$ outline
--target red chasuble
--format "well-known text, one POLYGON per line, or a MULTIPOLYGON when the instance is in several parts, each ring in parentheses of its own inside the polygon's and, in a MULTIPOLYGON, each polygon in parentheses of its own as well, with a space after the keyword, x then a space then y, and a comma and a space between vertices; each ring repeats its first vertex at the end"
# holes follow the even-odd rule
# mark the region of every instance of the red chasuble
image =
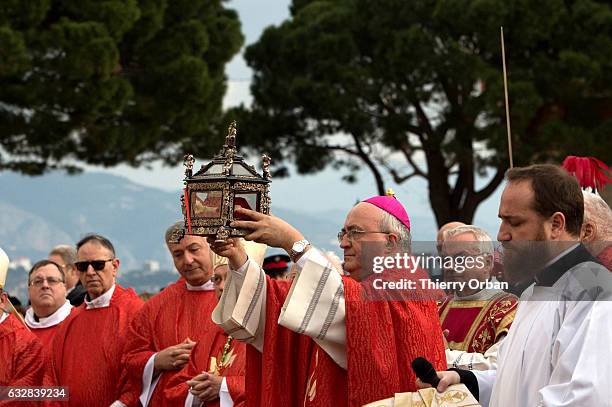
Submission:
MULTIPOLYGON (((369 280, 361 283, 347 277, 343 277, 345 296, 347 341, 348 390, 349 406, 355 407, 392 396, 397 392, 407 392, 416 391, 415 382, 416 378, 411 368, 411 362, 418 356, 424 357, 430 361, 436 370, 446 370, 446 360, 441 327, 438 319, 436 302, 432 299, 436 292, 416 292, 409 290, 401 290, 391 293, 390 298, 376 297, 382 294, 372 292, 372 285, 369 280)), ((422 270, 409 277, 414 280, 427 277, 422 270)), ((375 274, 370 278, 379 278, 375 274)))
POLYGON ((347 379, 346 371, 337 365, 310 337, 296 333, 277 324, 281 310, 291 285, 290 281, 271 280, 267 275, 267 288, 264 345, 263 354, 247 344, 247 361, 246 384, 247 406, 252 407, 266 406, 271 407, 303 406, 338 407, 347 406, 347 379))
MULTIPOLYGON (((42 386, 45 363, 43 348, 40 342, 15 316, 9 315, 0 325, 0 386, 42 386)), ((0 401, 0 406, 5 407, 26 407, 38 405, 37 402, 0 401)))
POLYGON ((69 390, 69 403, 57 403, 58 406, 72 406, 76 407, 93 406, 108 406, 116 400, 120 400, 128 406, 136 406, 139 394, 136 389, 130 387, 122 360, 128 335, 128 326, 135 314, 142 307, 143 302, 132 289, 125 289, 117 284, 108 308, 85 309, 85 303, 78 307, 60 326, 52 343, 51 364, 46 380, 46 385, 57 386, 67 386, 69 390))
MULTIPOLYGON (((211 363, 211 358, 215 358, 218 374, 225 377, 229 392, 235 407, 243 407, 245 403, 245 385, 246 345, 231 338, 217 326, 216 333, 204 336, 194 348, 188 365, 169 380, 165 392, 166 406, 184 407, 189 388, 186 382, 201 373, 210 371, 211 363), (229 345, 226 352, 225 345, 229 345)), ((219 399, 202 404, 205 407, 219 407, 219 399)))
POLYGON ((489 299, 473 300, 462 300, 451 297, 444 300, 439 308, 440 319, 443 329, 449 329, 447 339, 450 349, 471 352, 484 353, 504 335, 507 334, 516 312, 517 302, 517 296, 501 291, 489 299))
MULTIPOLYGON (((185 280, 181 278, 148 301, 134 318, 130 326, 129 335, 124 362, 130 375, 130 380, 140 396, 142 392, 142 381, 145 365, 152 355, 170 346, 176 345, 184 341, 188 338, 197 342, 205 340, 206 336, 217 331, 218 327, 212 322, 211 315, 217 301, 214 291, 187 291, 185 280)), ((174 370, 163 372, 148 405, 155 407, 164 406, 164 390, 170 378, 179 371, 174 370)))
POLYGON ((50 349, 51 344, 56 333, 58 329, 61 324, 58 324, 50 327, 37 329, 31 328, 32 333, 38 338, 43 345, 45 349, 50 349))

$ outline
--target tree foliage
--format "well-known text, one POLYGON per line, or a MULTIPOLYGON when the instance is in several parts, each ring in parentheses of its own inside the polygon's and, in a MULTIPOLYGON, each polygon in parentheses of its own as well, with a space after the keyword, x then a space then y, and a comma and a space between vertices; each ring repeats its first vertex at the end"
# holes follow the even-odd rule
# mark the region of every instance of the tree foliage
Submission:
POLYGON ((50 168, 75 169, 74 163, 81 162, 111 166, 122 162, 139 165, 157 157, 173 164, 181 159, 183 150, 209 155, 219 143, 209 143, 210 137, 217 137, 216 123, 221 114, 221 104, 225 89, 224 66, 239 49, 243 40, 236 12, 225 7, 224 0, 3 0, 0 6, 0 170, 9 169, 36 175, 50 168))
MULTIPOLYGON (((384 193, 387 173, 397 184, 418 176, 428 180, 430 202, 439 224, 451 220, 471 221, 478 205, 498 187, 508 166, 499 26, 504 26, 508 66, 512 131, 515 164, 561 160, 566 154, 595 155, 609 163, 612 159, 612 10, 608 2, 591 0, 506 0, 293 0, 290 18, 279 26, 267 28, 259 41, 246 49, 246 60, 255 71, 252 89, 255 101, 250 109, 242 108, 232 112, 241 119, 248 143, 270 152, 277 163, 293 160, 302 174, 320 170, 329 165, 347 168, 345 179, 353 180, 357 169, 365 167, 373 173, 378 193, 384 193), (487 174, 489 182, 479 189, 476 184, 477 177, 487 174)), ((276 166, 278 173, 286 172, 285 165, 276 166)))

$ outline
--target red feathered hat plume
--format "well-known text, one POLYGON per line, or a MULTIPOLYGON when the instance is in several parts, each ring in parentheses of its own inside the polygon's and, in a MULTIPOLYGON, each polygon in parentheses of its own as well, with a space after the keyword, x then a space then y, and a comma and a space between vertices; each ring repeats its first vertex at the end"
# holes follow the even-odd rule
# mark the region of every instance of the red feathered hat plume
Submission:
POLYGON ((562 165, 568 172, 577 178, 581 187, 584 188, 590 187, 594 190, 600 190, 604 188, 607 183, 612 183, 612 179, 608 177, 607 172, 611 170, 606 164, 594 157, 587 157, 567 156, 563 162, 562 165))

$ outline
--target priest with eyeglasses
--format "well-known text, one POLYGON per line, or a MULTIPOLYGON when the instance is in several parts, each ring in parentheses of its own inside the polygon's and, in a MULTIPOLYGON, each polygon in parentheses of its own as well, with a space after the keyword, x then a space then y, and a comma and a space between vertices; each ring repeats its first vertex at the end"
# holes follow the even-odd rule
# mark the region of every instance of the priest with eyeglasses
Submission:
POLYGON ((29 273, 28 291, 31 307, 26 311, 25 318, 25 322, 32 332, 36 335, 46 348, 50 348, 53 339, 60 325, 70 314, 74 308, 66 298, 66 289, 64 271, 58 264, 49 260, 41 260, 33 265, 29 273))
POLYGON ((426 356, 439 370, 447 365, 435 300, 424 298, 413 300, 408 293, 397 293, 388 299, 383 292, 377 299, 370 283, 372 268, 362 262, 362 253, 375 247, 382 256, 410 250, 410 222, 404 206, 392 194, 370 198, 356 205, 348 214, 339 238, 344 255, 343 270, 337 270, 320 251, 311 246, 300 232, 279 218, 243 209, 236 210, 249 220, 234 221, 231 226, 250 230, 245 239, 284 249, 298 266, 297 275, 293 281, 270 280, 258 265, 247 256, 238 240, 232 239, 224 243, 208 240, 214 252, 229 259, 230 269, 222 297, 212 319, 234 337, 247 343, 246 393, 248 406, 343 406, 358 407, 398 392, 415 390, 414 377, 408 366, 416 356, 426 356))

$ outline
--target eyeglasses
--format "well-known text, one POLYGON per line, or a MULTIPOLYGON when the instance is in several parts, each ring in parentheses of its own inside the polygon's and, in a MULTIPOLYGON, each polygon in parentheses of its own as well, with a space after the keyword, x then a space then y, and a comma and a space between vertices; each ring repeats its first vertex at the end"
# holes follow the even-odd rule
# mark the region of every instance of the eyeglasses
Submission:
POLYGON ((211 280, 214 284, 218 284, 222 282, 223 278, 220 275, 214 274, 211 279, 211 280))
POLYGON ((342 243, 343 238, 345 237, 350 241, 354 241, 359 239, 357 238, 365 234, 389 234, 389 232, 375 231, 365 231, 353 229, 348 229, 350 230, 341 230, 338 234, 337 236, 339 243, 342 243))
POLYGON ((80 261, 75 263, 75 266, 79 272, 85 272, 89 269, 88 268, 90 264, 95 271, 100 271, 104 269, 105 265, 105 263, 113 260, 115 259, 109 259, 107 260, 100 260, 84 261, 80 261))
POLYGON ((34 286, 38 288, 42 287, 45 281, 46 281, 49 286, 55 286, 59 284, 65 282, 61 279, 56 278, 52 277, 48 277, 50 278, 38 278, 30 282, 29 286, 34 286))

